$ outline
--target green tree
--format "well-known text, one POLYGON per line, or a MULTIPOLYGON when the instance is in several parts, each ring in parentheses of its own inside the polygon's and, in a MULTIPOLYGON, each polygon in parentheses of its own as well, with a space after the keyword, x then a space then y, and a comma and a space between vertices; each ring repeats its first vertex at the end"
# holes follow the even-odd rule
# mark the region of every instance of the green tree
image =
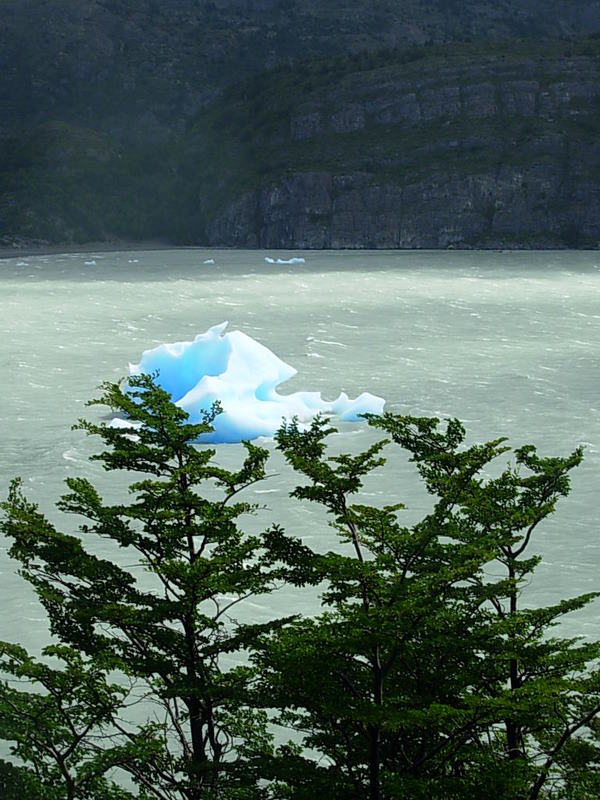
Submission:
POLYGON ((295 422, 282 428, 276 439, 290 464, 309 480, 292 495, 325 506, 346 550, 313 557, 314 581, 325 581, 324 612, 315 619, 299 620, 265 640, 263 650, 256 656, 280 711, 280 722, 303 732, 307 753, 294 752, 278 768, 292 798, 310 798, 317 791, 329 798, 479 798, 493 794, 507 800, 565 796, 584 798, 591 796, 575 787, 598 784, 598 751, 591 738, 600 706, 598 678, 591 668, 600 653, 598 646, 551 636, 551 627, 566 613, 582 607, 596 595, 586 595, 542 609, 520 609, 519 594, 540 559, 525 554, 538 527, 569 489, 569 471, 581 461, 580 450, 565 458, 541 459, 531 446, 514 451, 514 462, 496 478, 485 477, 490 461, 509 451, 503 439, 466 447, 464 428, 454 419, 441 432, 438 419, 386 416, 369 420, 409 453, 433 499, 433 509, 417 525, 402 526, 397 503, 380 509, 351 502, 367 474, 383 465, 381 441, 359 455, 327 456, 326 437, 335 430, 319 419, 305 432, 295 422))
MULTIPOLYGON (((48 614, 52 634, 68 646, 85 653, 91 664, 102 662, 135 681, 135 692, 153 704, 153 720, 134 730, 113 714, 114 747, 120 746, 125 754, 121 765, 149 797, 164 799, 257 798, 265 792, 257 786, 257 763, 272 749, 264 712, 248 705, 252 671, 244 665, 245 653, 257 637, 276 624, 240 624, 232 617, 236 606, 251 595, 271 592, 280 573, 260 536, 243 534, 237 520, 254 508, 237 495, 264 476, 268 451, 246 442, 246 456, 237 472, 228 471, 213 464, 214 450, 194 444, 208 429, 218 406, 198 425, 187 424, 187 414, 172 403, 168 394, 147 375, 129 379, 126 392, 119 384, 104 384, 101 399, 93 401, 127 418, 130 428, 83 421, 76 427, 101 438, 107 449, 91 458, 99 460, 107 471, 124 470, 135 478, 124 501, 107 505, 87 478, 70 478, 58 508, 81 519, 78 536, 59 532, 23 495, 19 481, 12 484, 1 529, 12 542, 9 554, 20 562, 22 575, 32 584, 48 614), (125 553, 131 569, 92 553, 86 545, 92 536, 111 541, 121 562, 125 553)), ((69 667, 78 668, 86 692, 84 662, 74 662, 73 650, 65 650, 69 667)), ((274 548, 288 545, 277 527, 268 536, 274 548)), ((50 737, 57 731, 54 721, 49 722, 50 737)))
POLYGON ((21 646, 0 643, 0 672, 7 676, 0 684, 0 738, 13 742, 10 752, 21 765, 0 762, 0 796, 5 800, 56 800, 82 798, 93 800, 125 800, 134 796, 105 777, 107 772, 120 765, 135 749, 140 755, 146 747, 143 731, 138 731, 135 748, 107 745, 127 693, 125 689, 109 682, 106 670, 66 645, 45 647, 43 661, 34 660, 21 646), (62 662, 62 667, 53 667, 49 661, 62 662))
POLYGON ((569 474, 582 458, 580 450, 564 458, 541 458, 531 445, 510 451, 503 438, 467 447, 463 425, 451 419, 443 430, 438 420, 386 414, 368 421, 390 437, 357 454, 328 455, 327 437, 335 430, 322 418, 303 431, 296 421, 281 427, 276 443, 303 482, 292 495, 324 506, 340 539, 335 552, 316 553, 275 525, 261 535, 243 534, 238 519, 254 509, 239 494, 264 477, 267 451, 248 443, 240 469, 233 472, 214 465, 214 450, 196 445, 219 407, 194 426, 150 376, 138 376, 126 388, 107 382, 97 403, 127 418, 129 427, 83 421, 77 426, 102 440, 106 449, 94 457, 108 470, 129 474, 129 494, 119 502, 106 503, 89 480, 72 477, 58 507, 78 521, 77 534, 62 533, 25 498, 18 480, 12 484, 0 528, 11 542, 10 551, 47 611, 53 636, 58 640, 37 661, 17 645, 0 643, 0 738, 10 742, 14 761, 0 760, 0 784, 6 797, 54 800, 285 800, 343 800, 477 800, 494 794, 501 800, 587 800, 600 794, 600 709, 599 644, 558 637, 552 629, 564 614, 581 608, 597 595, 589 594, 535 610, 522 605, 521 592, 540 560, 529 552, 542 524, 569 489, 569 474), (432 499, 431 511, 415 525, 403 525, 401 502, 376 507, 355 502, 365 479, 385 465, 384 450, 396 443, 413 461, 432 499), (234 619, 235 608, 251 595, 268 593, 281 581, 322 588, 323 612, 312 618, 283 618, 265 624, 242 624, 234 619), (301 742, 274 747, 270 720, 294 729, 301 742), (94 536, 114 546, 110 559, 91 552, 94 536), (112 769, 128 771, 137 787, 131 791, 117 784, 112 769), (500 470, 491 463, 511 452, 512 463, 500 470))

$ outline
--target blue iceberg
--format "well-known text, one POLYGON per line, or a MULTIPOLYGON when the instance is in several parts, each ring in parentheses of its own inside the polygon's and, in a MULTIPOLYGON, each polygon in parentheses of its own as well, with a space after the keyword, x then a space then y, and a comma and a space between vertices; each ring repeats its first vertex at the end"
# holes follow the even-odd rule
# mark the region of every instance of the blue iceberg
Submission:
POLYGON ((380 414, 383 410, 384 399, 365 392, 352 400, 343 392, 332 402, 324 401, 319 392, 300 391, 287 395, 279 395, 276 388, 298 372, 266 347, 240 331, 225 332, 228 322, 223 322, 200 334, 191 342, 167 343, 143 352, 140 363, 129 365, 131 375, 158 373, 157 383, 171 394, 174 401, 189 414, 192 424, 201 421, 203 415, 218 399, 223 410, 213 422, 214 431, 201 438, 204 442, 231 443, 273 436, 284 421, 296 417, 302 422, 309 422, 318 413, 333 415, 344 421, 358 421, 361 414, 370 413, 380 414))

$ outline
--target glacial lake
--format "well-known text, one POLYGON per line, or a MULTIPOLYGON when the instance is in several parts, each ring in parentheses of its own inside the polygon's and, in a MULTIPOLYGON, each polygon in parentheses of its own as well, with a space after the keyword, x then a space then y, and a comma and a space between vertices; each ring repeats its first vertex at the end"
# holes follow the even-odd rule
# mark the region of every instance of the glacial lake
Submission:
MULTIPOLYGON (((600 541, 597 528, 600 452, 600 252, 312 252, 210 251, 201 249, 55 255, 8 258, 0 261, 0 365, 3 387, 0 408, 0 494, 5 498, 10 477, 21 474, 29 497, 65 531, 73 530, 74 520, 62 517, 53 507, 68 475, 88 475, 110 497, 118 497, 122 484, 88 459, 100 444, 70 427, 80 416, 96 417, 98 410, 84 408, 101 381, 123 377, 144 350, 161 343, 188 340, 225 319, 266 346, 299 371, 280 391, 314 390, 331 400, 343 390, 353 397, 365 390, 385 398, 387 409, 401 413, 461 418, 467 428, 470 443, 507 435, 514 446, 534 442, 543 455, 565 454, 582 443, 586 461, 574 472, 572 492, 538 534, 532 549, 544 558, 524 596, 526 603, 541 604, 600 588, 600 541), (305 263, 267 264, 264 257, 285 258, 305 257, 305 263)), ((257 531, 275 520, 322 550, 334 546, 335 538, 321 510, 287 499, 295 478, 275 452, 266 481, 248 492, 249 499, 263 506, 246 528, 257 531)), ((7 542, 0 541, 0 638, 21 642, 36 652, 48 641, 48 632, 43 612, 7 555, 7 542)), ((375 503, 405 502, 405 521, 417 521, 430 504, 405 457, 391 449, 389 468, 367 482, 362 500, 375 503)), ((259 621, 272 613, 315 612, 319 604, 311 594, 286 591, 247 603, 240 615, 259 621)), ((347 423, 332 441, 333 450, 358 452, 379 437, 365 425, 347 423)), ((564 621, 565 632, 600 638, 600 615, 590 607, 564 621)), ((218 445, 217 460, 228 467, 240 462, 240 445, 218 445)), ((95 551, 131 564, 105 542, 94 542, 95 551)))

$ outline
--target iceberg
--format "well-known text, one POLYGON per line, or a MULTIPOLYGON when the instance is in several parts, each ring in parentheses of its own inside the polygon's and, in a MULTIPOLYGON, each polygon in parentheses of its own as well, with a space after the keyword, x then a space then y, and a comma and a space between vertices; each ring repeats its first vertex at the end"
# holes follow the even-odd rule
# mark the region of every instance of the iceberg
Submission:
POLYGON ((271 264, 304 264, 306 260, 302 257, 293 257, 289 259, 276 258, 276 260, 271 257, 265 257, 265 262, 271 264))
MULTIPOLYGON (((157 373, 156 383, 170 393, 175 403, 187 412, 192 423, 200 422, 215 401, 219 401, 223 410, 214 420, 212 432, 201 437, 201 441, 213 443, 232 443, 273 436, 285 420, 297 417, 301 423, 308 423, 317 414, 335 415, 342 421, 359 421, 364 413, 381 414, 385 400, 365 391, 353 400, 342 392, 335 401, 325 401, 319 392, 301 391, 286 395, 277 393, 277 387, 295 375, 297 370, 283 361, 265 346, 238 330, 225 333, 228 322, 223 322, 196 336, 193 341, 166 343, 144 352, 139 363, 129 365, 130 375, 157 373)), ((114 421, 119 426, 127 425, 126 421, 114 421)))

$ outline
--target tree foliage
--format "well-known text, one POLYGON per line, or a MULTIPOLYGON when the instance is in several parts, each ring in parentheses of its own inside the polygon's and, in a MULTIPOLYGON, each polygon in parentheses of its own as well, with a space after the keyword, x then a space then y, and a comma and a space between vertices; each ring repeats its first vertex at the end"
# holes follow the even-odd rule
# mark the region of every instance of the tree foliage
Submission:
POLYGON ((304 432, 295 422, 281 428, 277 443, 292 466, 309 480, 292 492, 296 497, 324 505, 343 543, 351 543, 351 553, 332 552, 318 558, 319 579, 327 583, 322 616, 294 622, 275 635, 256 660, 278 686, 281 721, 305 732, 305 745, 323 754, 328 766, 306 757, 302 777, 313 767, 330 782, 328 796, 366 798, 478 798, 492 794, 508 798, 536 798, 567 790, 563 758, 567 744, 576 747, 587 774, 599 755, 591 741, 576 740, 574 734, 590 727, 600 708, 597 676, 586 669, 599 655, 598 645, 550 636, 550 628, 566 613, 581 608, 596 596, 590 593, 543 609, 520 608, 520 594, 540 558, 527 553, 535 531, 569 489, 569 473, 583 458, 579 449, 566 458, 541 458, 531 445, 513 451, 514 462, 493 479, 484 476, 491 461, 509 451, 503 438, 466 448, 464 427, 452 419, 442 432, 438 419, 386 416, 369 420, 409 453, 434 502, 431 512, 414 526, 401 525, 398 504, 377 508, 351 502, 370 470, 381 465, 382 441, 360 455, 327 456, 326 436, 333 431, 321 420, 304 432))
POLYGON ((239 470, 225 470, 214 463, 215 450, 193 444, 209 427, 218 406, 196 426, 148 376, 138 376, 126 387, 105 383, 99 403, 128 418, 130 427, 81 421, 77 427, 101 439, 106 448, 96 456, 107 471, 123 471, 133 477, 126 500, 107 504, 88 479, 70 478, 58 508, 79 520, 78 533, 61 533, 25 497, 17 480, 11 488, 1 525, 24 577, 32 584, 46 610, 55 641, 37 661, 17 645, 0 645, 0 737, 11 743, 12 761, 0 761, 0 782, 6 797, 190 800, 307 800, 316 796, 362 800, 474 799, 493 795, 508 800, 585 800, 600 794, 598 643, 561 637, 556 628, 564 614, 582 609, 597 593, 566 599, 541 609, 523 605, 522 591, 541 559, 532 550, 545 521, 570 488, 569 475, 583 458, 580 449, 565 457, 543 457, 530 445, 511 450, 504 439, 469 445, 460 422, 386 414, 368 421, 386 436, 359 454, 330 455, 327 438, 336 430, 322 417, 305 429, 296 420, 282 425, 275 443, 300 480, 290 502, 311 502, 326 509, 340 544, 329 553, 316 552, 275 525, 260 535, 245 533, 238 523, 254 508, 243 499, 243 491, 266 476, 267 450, 248 443, 239 470), (362 485, 386 467, 385 452, 397 446, 409 454, 432 500, 429 512, 416 524, 402 524, 402 488, 381 507, 359 502, 362 485), (321 613, 252 624, 235 620, 236 608, 253 596, 267 594, 284 582, 321 592, 321 613), (99 557, 91 544, 98 537, 113 544, 114 559, 99 557), (275 744, 274 730, 291 728, 293 741, 275 744), (123 783, 115 769, 128 772, 133 784, 123 783), (503 469, 492 462, 509 458, 503 469))
POLYGON ((209 426, 216 409, 200 424, 188 425, 187 417, 147 375, 131 379, 126 392, 117 384, 105 384, 99 403, 129 418, 130 428, 81 421, 78 427, 102 440, 108 448, 94 457, 109 471, 122 470, 135 475, 126 501, 107 505, 87 478, 67 479, 68 492, 59 501, 59 509, 83 519, 77 535, 61 533, 24 498, 18 481, 13 484, 5 508, 4 532, 12 541, 10 554, 22 563, 22 574, 34 587, 48 614, 52 634, 94 661, 99 659, 135 682, 136 692, 157 706, 154 721, 143 726, 142 736, 113 713, 111 722, 129 756, 120 765, 149 796, 159 798, 254 797, 256 780, 252 763, 270 743, 262 710, 248 707, 247 694, 252 675, 238 658, 238 666, 223 667, 223 659, 239 657, 270 624, 239 624, 232 618, 235 606, 250 595, 272 591, 278 574, 260 536, 244 535, 237 520, 253 508, 236 497, 245 488, 262 479, 268 452, 247 442, 245 459, 237 472, 228 471, 213 464, 214 451, 192 444, 209 426), (93 536, 110 540, 140 569, 128 569, 95 554, 85 545, 93 536))

